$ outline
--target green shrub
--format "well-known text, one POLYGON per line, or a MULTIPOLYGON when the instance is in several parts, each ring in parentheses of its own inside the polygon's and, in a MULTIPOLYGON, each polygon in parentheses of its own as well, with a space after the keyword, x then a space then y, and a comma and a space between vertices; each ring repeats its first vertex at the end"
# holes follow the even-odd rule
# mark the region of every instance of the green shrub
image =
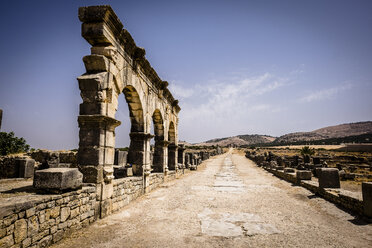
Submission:
POLYGON ((19 138, 14 136, 14 132, 8 132, 10 133, 4 132, 0 132, 0 155, 5 155, 17 153, 27 152, 30 148, 30 146, 25 142, 27 141, 23 138, 19 138))
POLYGON ((308 146, 304 146, 300 151, 301 155, 303 156, 307 155, 311 156, 314 155, 315 152, 314 149, 313 149, 308 146))

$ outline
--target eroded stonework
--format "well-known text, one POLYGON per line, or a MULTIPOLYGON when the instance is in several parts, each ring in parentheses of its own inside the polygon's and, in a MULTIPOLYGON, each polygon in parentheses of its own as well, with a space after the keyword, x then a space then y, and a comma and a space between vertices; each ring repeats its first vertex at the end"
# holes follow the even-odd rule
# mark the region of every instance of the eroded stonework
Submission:
POLYGON ((169 169, 175 170, 177 166, 178 114, 180 110, 178 103, 167 88, 168 83, 161 80, 146 58, 144 49, 136 46, 135 42, 127 30, 123 29, 123 25, 113 11, 110 6, 92 6, 79 8, 79 18, 82 22, 82 35, 92 46, 90 55, 83 57, 86 73, 78 78, 83 103, 80 104, 80 114, 78 120, 80 129, 79 136, 80 140, 79 145, 78 161, 80 168, 84 175, 84 182, 110 184, 113 177, 113 168, 115 149, 115 128, 121 124, 115 117, 118 105, 118 97, 124 96, 128 104, 131 122, 130 145, 128 155, 128 163, 133 164, 133 174, 140 176, 149 174, 153 168, 156 172, 165 172, 169 169), (150 160, 150 138, 155 138, 154 165, 151 169, 150 160), (151 122, 154 126, 155 137, 150 134, 151 122))

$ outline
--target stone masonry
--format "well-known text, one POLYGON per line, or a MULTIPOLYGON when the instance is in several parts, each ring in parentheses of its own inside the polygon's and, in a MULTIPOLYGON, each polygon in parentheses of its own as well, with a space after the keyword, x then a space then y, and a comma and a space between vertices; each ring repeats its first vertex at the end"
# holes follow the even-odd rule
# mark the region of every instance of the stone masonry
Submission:
POLYGON ((83 174, 85 183, 91 183, 100 184, 100 201, 106 202, 108 207, 112 205, 110 201, 113 191, 113 168, 115 153, 115 128, 121 124, 115 117, 118 105, 118 99, 121 95, 125 98, 129 108, 131 124, 130 143, 127 159, 127 163, 131 164, 134 176, 144 176, 144 188, 149 187, 149 176, 152 170, 166 173, 168 169, 177 170, 178 126, 178 114, 180 110, 178 103, 167 88, 168 83, 161 80, 146 58, 144 49, 137 46, 130 34, 123 26, 111 7, 107 6, 100 6, 80 7, 79 12, 79 18, 82 23, 82 35, 91 46, 91 54, 82 58, 87 72, 78 78, 81 95, 83 101, 80 105, 80 114, 78 118, 79 128, 79 144, 78 159, 79 169, 83 174), (155 138, 154 161, 153 169, 151 168, 150 157, 150 138, 155 138), (152 123, 153 123, 155 136, 150 133, 152 123))

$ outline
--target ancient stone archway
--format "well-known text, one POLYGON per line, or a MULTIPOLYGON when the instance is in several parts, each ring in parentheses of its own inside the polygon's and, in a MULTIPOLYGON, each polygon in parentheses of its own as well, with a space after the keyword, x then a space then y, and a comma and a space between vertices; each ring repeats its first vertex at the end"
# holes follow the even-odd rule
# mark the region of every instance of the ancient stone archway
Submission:
MULTIPOLYGON (((137 47, 133 39, 127 30, 123 29, 123 25, 113 11, 110 6, 92 6, 79 8, 79 17, 82 22, 82 36, 92 45, 91 54, 83 58, 86 69, 86 73, 78 78, 83 103, 80 104, 80 113, 78 120, 80 129, 79 134, 79 144, 78 161, 80 169, 84 176, 84 182, 95 183, 104 185, 110 185, 113 178, 113 168, 115 140, 115 128, 121 124, 115 117, 118 105, 118 98, 123 93, 128 104, 131 122, 130 145, 128 155, 128 162, 132 164, 135 175, 145 177, 151 172, 150 157, 150 140, 153 136, 150 132, 152 122, 154 123, 155 139, 154 172, 167 172, 168 139, 171 141, 170 154, 177 148, 177 136, 178 114, 180 110, 178 103, 167 88, 168 83, 161 80, 146 58, 144 49, 137 47), (173 137, 168 137, 169 133, 173 137)), ((173 161, 170 165, 174 168, 173 161)))
POLYGON ((165 137, 164 132, 164 124, 162 115, 160 111, 161 110, 156 109, 152 117, 154 125, 155 141, 154 147, 153 166, 153 172, 164 172, 166 164, 165 163, 166 159, 165 158, 165 148, 167 145, 164 138, 165 137))
POLYGON ((177 150, 176 135, 176 131, 175 126, 173 121, 171 121, 169 125, 168 134, 168 143, 169 141, 168 150, 168 166, 169 170, 176 170, 177 168, 177 160, 178 162, 177 155, 177 150))

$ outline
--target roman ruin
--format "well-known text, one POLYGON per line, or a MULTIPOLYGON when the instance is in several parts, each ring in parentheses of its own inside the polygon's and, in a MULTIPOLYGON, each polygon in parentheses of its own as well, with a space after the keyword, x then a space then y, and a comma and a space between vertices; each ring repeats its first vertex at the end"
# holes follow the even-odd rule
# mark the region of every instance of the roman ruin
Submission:
POLYGON ((128 154, 128 163, 132 165, 134 176, 144 176, 145 189, 149 184, 148 178, 152 170, 166 173, 170 170, 175 171, 177 167, 178 127, 178 114, 181 109, 167 87, 169 83, 161 80, 146 58, 144 49, 136 46, 135 42, 128 31, 124 29, 122 24, 110 6, 94 6, 79 8, 79 18, 82 23, 82 35, 91 46, 91 54, 82 58, 87 72, 78 78, 81 95, 83 102, 80 106, 80 113, 78 120, 80 129, 79 134, 79 143, 78 162, 80 169, 84 176, 84 182, 100 184, 106 193, 101 194, 107 199, 111 197, 112 193, 113 168, 115 152, 115 128, 121 124, 115 117, 118 105, 118 97, 125 97, 129 107, 131 124, 130 143, 128 154), (153 169, 150 164, 150 141, 153 137, 155 141, 155 147, 153 169), (150 132, 152 122, 154 126, 155 138, 150 132))
MULTIPOLYGON (((240 146, 235 144, 219 145, 197 145, 179 141, 179 115, 181 107, 168 88, 168 82, 161 79, 145 57, 145 49, 138 46, 109 5, 80 7, 78 17, 82 24, 81 35, 90 45, 90 53, 82 58, 86 72, 77 78, 81 99, 77 121, 79 129, 79 148, 67 151, 32 150, 28 152, 0 156, 0 247, 46 247, 54 245, 58 247, 121 247, 125 246, 146 247, 264 247, 321 247, 325 245, 335 247, 363 247, 371 244, 372 193, 371 170, 371 153, 359 157, 352 155, 334 155, 335 151, 323 151, 315 155, 303 154, 296 150, 240 146), (115 130, 119 125, 130 125, 130 144, 127 150, 116 148, 115 130), (120 97, 124 98, 129 110, 130 123, 121 123, 116 117, 120 97), (342 181, 350 180, 354 183, 355 178, 364 180, 359 191, 350 191, 343 189, 342 181)), ((3 112, 0 108, 0 130, 3 112)))
MULTIPOLYGON (((77 78, 82 100, 78 117, 79 133, 79 146, 78 151, 59 152, 55 151, 37 150, 27 154, 7 156, 0 158, 0 178, 31 178, 36 195, 30 198, 29 196, 17 197, 0 205, 0 247, 8 247, 15 244, 24 247, 37 245, 43 247, 47 246, 58 241, 71 230, 76 230, 121 209, 140 196, 156 188, 162 183, 178 178, 189 171, 189 167, 196 169, 201 162, 211 156, 223 153, 221 149, 210 150, 201 152, 187 149, 178 143, 178 114, 181 108, 168 89, 168 82, 162 81, 145 57, 145 50, 137 46, 130 34, 123 26, 111 7, 105 6, 79 7, 79 18, 82 23, 82 35, 91 46, 91 54, 82 58, 87 72, 77 78), (130 132, 130 145, 128 151, 115 150, 115 128, 122 124, 114 117, 118 109, 118 97, 124 97, 129 109, 130 119, 130 132), (153 151, 150 144, 151 139, 155 140, 153 151), (12 231, 2 232, 12 227, 12 231), (150 131, 153 124, 154 134, 150 131), (187 163, 184 157, 190 157, 187 163)), ((0 110, 0 124, 2 115, 0 110)))

